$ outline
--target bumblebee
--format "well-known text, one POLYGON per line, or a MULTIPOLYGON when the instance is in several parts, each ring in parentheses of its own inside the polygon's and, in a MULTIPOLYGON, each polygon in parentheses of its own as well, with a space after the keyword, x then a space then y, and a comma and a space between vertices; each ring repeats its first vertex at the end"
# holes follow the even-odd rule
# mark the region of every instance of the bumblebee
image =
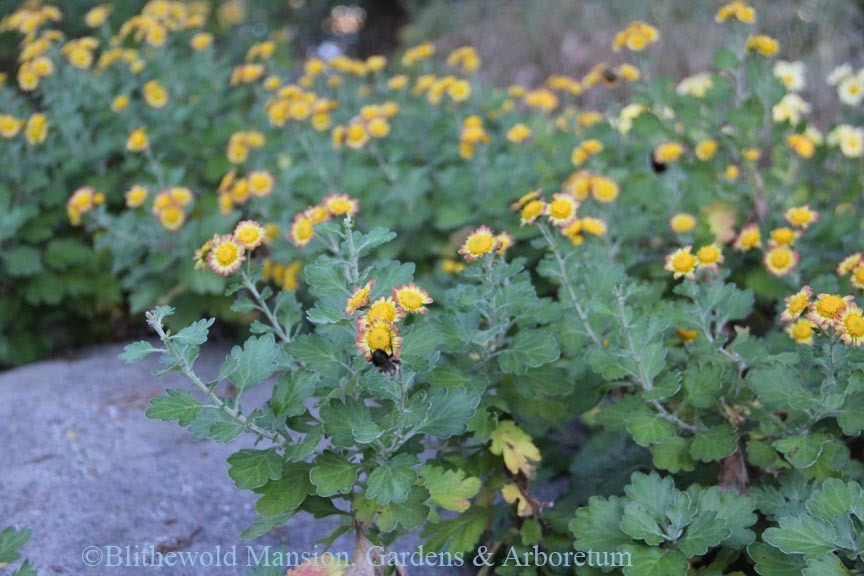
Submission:
POLYGON ((372 353, 371 363, 375 366, 383 373, 389 376, 394 376, 399 372, 400 362, 398 359, 394 359, 391 355, 384 351, 376 348, 372 353))
POLYGON ((659 161, 656 157, 655 153, 652 151, 650 155, 650 161, 652 169, 656 174, 660 174, 666 171, 667 167, 666 163, 659 161))
POLYGON ((611 68, 605 68, 602 73, 604 81, 608 84, 614 84, 619 78, 619 74, 615 69, 611 68))

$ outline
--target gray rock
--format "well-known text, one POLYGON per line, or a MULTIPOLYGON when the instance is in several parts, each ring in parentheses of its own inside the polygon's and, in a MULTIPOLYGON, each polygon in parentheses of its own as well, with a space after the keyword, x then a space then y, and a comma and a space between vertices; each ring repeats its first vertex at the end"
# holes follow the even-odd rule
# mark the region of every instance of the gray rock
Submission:
MULTIPOLYGON (((315 544, 338 524, 332 519, 318 520, 300 513, 284 527, 254 541, 242 541, 238 535, 254 521, 255 494, 235 489, 227 473, 227 457, 239 448, 251 445, 251 439, 242 438, 227 446, 211 441, 192 441, 187 431, 174 424, 150 420, 143 415, 150 398, 168 387, 189 387, 180 373, 154 378, 150 372, 158 365, 152 359, 129 367, 117 360, 122 344, 86 349, 73 360, 57 360, 38 363, 0 374, 0 528, 10 525, 30 528, 34 534, 24 553, 42 574, 92 575, 127 572, 123 569, 86 566, 82 554, 98 560, 99 552, 87 551, 88 547, 98 546, 104 561, 115 553, 141 560, 151 546, 162 552, 216 553, 218 545, 223 556, 236 546, 236 566, 203 566, 209 557, 200 555, 195 566, 168 568, 138 568, 137 573, 159 575, 241 575, 249 573, 247 545, 259 551, 266 546, 284 545, 291 551, 323 554, 324 548, 315 544)), ((206 346, 195 368, 204 375, 215 374, 226 350, 224 346, 206 346)), ((349 553, 353 547, 352 536, 339 538, 331 551, 349 553)), ((266 397, 266 387, 247 393, 249 407, 266 397)), ((412 550, 419 542, 413 537, 400 542, 399 550, 412 550)), ((410 574, 440 573, 441 568, 413 569, 410 574)))

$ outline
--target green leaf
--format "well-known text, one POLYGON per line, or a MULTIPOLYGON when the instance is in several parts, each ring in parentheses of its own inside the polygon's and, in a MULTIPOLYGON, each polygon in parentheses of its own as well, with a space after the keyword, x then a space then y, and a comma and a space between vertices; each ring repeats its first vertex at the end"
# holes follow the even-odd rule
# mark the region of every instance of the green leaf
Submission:
POLYGON ((831 441, 831 436, 824 433, 815 433, 783 438, 774 442, 773 446, 785 455, 788 462, 798 469, 805 469, 815 464, 821 454, 825 445, 831 441))
POLYGON ((679 552, 641 546, 623 546, 619 551, 623 553, 629 553, 631 561, 629 566, 622 567, 622 571, 625 576, 686 576, 690 567, 685 557, 679 552))
POLYGON ((808 558, 806 567, 802 572, 802 576, 848 576, 852 573, 845 567, 840 559, 835 554, 826 554, 817 558, 808 558))
POLYGON ((189 426, 189 431, 194 439, 198 440, 208 438, 224 443, 229 443, 238 437, 245 429, 245 425, 236 419, 229 416, 224 411, 213 406, 206 406, 202 405, 200 409, 189 426))
POLYGON ((657 546, 667 539, 666 534, 659 524, 659 519, 656 515, 634 502, 627 502, 624 506, 624 514, 620 526, 621 530, 635 540, 641 540, 652 546, 657 546))
POLYGON ((330 294, 338 294, 343 296, 347 294, 346 282, 342 263, 320 260, 314 264, 306 266, 303 271, 306 281, 313 293, 318 297, 330 294))
POLYGON ((636 443, 642 446, 649 446, 660 442, 676 435, 676 430, 673 424, 666 420, 652 413, 642 413, 640 412, 627 419, 627 428, 636 443))
POLYGON ((284 415, 288 417, 296 416, 306 412, 305 400, 312 396, 319 380, 317 372, 300 371, 296 373, 287 372, 280 378, 274 387, 271 401, 275 415, 284 415))
POLYGON ((33 246, 18 246, 4 251, 2 258, 6 272, 13 277, 27 277, 35 275, 42 270, 42 261, 40 251, 33 246))
POLYGON ((207 341, 210 326, 214 323, 215 319, 199 320, 190 325, 183 328, 176 334, 170 337, 171 341, 179 345, 188 346, 199 346, 207 341))
POLYGON ((379 426, 373 422, 369 409, 362 401, 349 398, 345 402, 335 401, 321 407, 320 414, 326 432, 331 435, 331 441, 335 446, 353 447, 355 443, 368 444, 380 437, 383 432, 379 426))
POLYGON ((649 474, 636 472, 631 477, 631 482, 625 489, 625 493, 629 499, 652 513, 657 519, 665 517, 669 508, 674 502, 677 491, 671 477, 662 477, 654 471, 649 474))
POLYGON ((280 355, 280 349, 271 333, 258 337, 250 337, 245 343, 242 349, 236 345, 232 350, 229 358, 226 362, 230 362, 234 368, 229 377, 230 381, 241 391, 261 383, 279 369, 278 359, 280 355))
POLYGON ((404 530, 412 530, 424 524, 428 519, 430 509, 425 503, 429 498, 429 493, 423 487, 415 486, 411 489, 409 496, 405 502, 399 503, 393 502, 382 508, 376 522, 379 528, 384 532, 391 532, 400 527, 404 530))
POLYGON ((779 550, 763 543, 752 543, 747 549, 749 557, 754 560, 756 572, 761 576, 801 576, 805 564, 804 560, 801 556, 785 554, 779 550))
POLYGON ((416 479, 416 473, 413 467, 419 462, 416 457, 408 454, 400 454, 388 462, 374 469, 368 476, 366 496, 385 506, 391 502, 400 503, 406 500, 409 492, 416 479))
POLYGON ((303 440, 298 443, 291 445, 286 445, 284 449, 284 455, 287 460, 294 462, 303 460, 313 454, 319 445, 324 435, 324 431, 322 426, 318 425, 309 430, 303 440))
POLYGON ((737 550, 742 549, 754 541, 756 535, 748 528, 756 523, 757 517, 754 512, 755 502, 752 497, 741 495, 733 491, 724 491, 716 487, 701 489, 696 484, 687 490, 697 503, 697 507, 700 514, 716 513, 717 517, 732 532, 723 543, 724 548, 729 548, 737 550))
POLYGON ((133 364, 143 359, 153 353, 162 352, 162 349, 153 347, 149 342, 143 341, 140 341, 129 344, 124 347, 124 351, 117 357, 126 364, 133 364))
POLYGON ((20 557, 18 550, 28 542, 31 536, 31 530, 19 530, 9 527, 0 532, 0 565, 16 561, 20 557))
POLYGON ((451 519, 444 520, 436 524, 427 522, 422 532, 424 543, 429 550, 446 552, 452 555, 473 551, 485 530, 492 512, 492 508, 473 507, 467 511, 451 519))
POLYGON ((552 333, 546 330, 524 330, 517 334, 508 348, 501 353, 498 359, 501 370, 508 373, 517 374, 523 374, 530 368, 538 367, 556 360, 560 357, 560 351, 557 341, 552 333))
POLYGON ((695 469, 695 461, 692 457, 690 451, 691 440, 676 436, 663 439, 663 440, 651 446, 650 449, 655 467, 659 469, 673 473, 677 473, 683 471, 691 471, 695 469))
POLYGON ((316 458, 310 473, 311 483, 316 487, 316 491, 319 496, 328 497, 338 494, 347 494, 351 491, 357 479, 358 473, 356 466, 333 451, 326 451, 316 458))
POLYGON ((253 489, 262 486, 271 480, 276 480, 280 478, 283 466, 282 460, 274 448, 265 450, 243 449, 230 456, 227 461, 230 466, 228 473, 238 489, 253 489))
POLYGON ((469 499, 476 495, 481 486, 481 480, 476 477, 466 477, 466 473, 462 470, 447 470, 443 468, 427 464, 423 469, 421 475, 423 484, 430 494, 429 502, 447 510, 458 512, 465 512, 470 506, 469 499))
POLYGON ((858 436, 864 428, 864 393, 857 392, 848 396, 845 401, 841 412, 837 417, 837 421, 845 436, 858 436))
POLYGON ((382 227, 375 227, 366 234, 362 234, 358 232, 353 232, 354 243, 356 252, 361 256, 366 253, 378 247, 391 241, 397 237, 396 233, 382 227))
POLYGON ((432 392, 426 401, 428 407, 423 420, 416 426, 416 432, 427 434, 443 439, 462 433, 466 430, 468 421, 474 413, 480 400, 480 396, 463 389, 448 390, 439 388, 432 392))
POLYGON ((37 571, 33 567, 28 560, 25 560, 19 568, 9 576, 37 576, 37 571))
POLYGON ((697 516, 687 528, 684 536, 678 543, 678 549, 689 558, 706 555, 708 549, 719 545, 733 533, 727 528, 724 521, 718 518, 716 512, 707 512, 697 516))
POLYGON ((839 547, 835 544, 836 534, 832 525, 820 519, 804 515, 797 517, 788 517, 779 519, 779 527, 769 527, 763 534, 764 541, 788 554, 803 554, 809 557, 816 557, 827 552, 831 552, 839 547))
POLYGON ((631 543, 632 539, 619 528, 624 512, 624 500, 616 496, 612 496, 607 499, 597 496, 593 496, 589 499, 588 506, 577 509, 574 519, 569 524, 569 530, 575 537, 574 546, 576 550, 587 552, 591 550, 616 550, 622 545, 631 543))
POLYGON ((693 440, 690 451, 694 459, 704 462, 718 461, 735 452, 737 445, 738 437, 735 429, 729 424, 724 422, 705 431, 701 431, 697 432, 693 440))
POLYGON ((145 411, 145 416, 152 419, 167 421, 177 420, 180 426, 187 426, 195 419, 201 407, 201 405, 192 394, 184 390, 168 389, 165 396, 158 396, 151 398, 149 408, 145 411))
POLYGON ((806 508, 811 514, 828 522, 833 522, 837 519, 843 517, 852 512, 864 517, 864 493, 860 484, 853 482, 845 483, 837 478, 832 478, 825 481, 821 487, 816 489, 806 503, 806 508))
POLYGON ((272 479, 261 486, 257 487, 254 492, 263 496, 256 502, 256 511, 262 516, 276 516, 298 508, 313 488, 309 479, 310 473, 310 465, 303 462, 285 463, 280 473, 277 473, 277 479, 272 479))

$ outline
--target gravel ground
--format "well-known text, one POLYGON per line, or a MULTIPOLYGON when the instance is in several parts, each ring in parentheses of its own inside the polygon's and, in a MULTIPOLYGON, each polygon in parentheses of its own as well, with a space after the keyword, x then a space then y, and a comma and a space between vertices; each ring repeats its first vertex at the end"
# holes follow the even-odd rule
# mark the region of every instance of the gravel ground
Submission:
MULTIPOLYGON (((336 523, 300 514, 284 527, 254 541, 241 541, 238 534, 253 522, 255 494, 236 490, 227 474, 226 457, 250 442, 243 438, 228 446, 209 441, 195 442, 178 425, 150 420, 143 416, 149 399, 167 387, 185 386, 181 375, 172 374, 156 379, 149 373, 157 366, 153 360, 127 367, 116 359, 123 345, 112 345, 85 350, 74 359, 42 362, 0 374, 0 528, 10 525, 30 528, 34 533, 24 552, 41 574, 95 575, 125 573, 128 569, 104 566, 106 546, 119 546, 108 553, 142 550, 154 546, 163 551, 216 552, 219 545, 223 555, 236 546, 236 566, 151 567, 132 569, 136 574, 171 575, 248 575, 247 548, 285 545, 292 552, 315 551, 316 541, 325 536, 336 523), (103 554, 103 566, 87 566, 83 559, 98 560, 99 553, 87 549, 95 545, 103 554)), ((216 373, 226 348, 212 347, 203 351, 196 367, 203 374, 216 373)), ((351 552, 353 538, 341 537, 331 551, 351 552)), ((411 575, 438 574, 444 570, 412 568, 411 575)), ((407 537, 397 549, 412 550, 418 541, 407 537)), ((246 395, 254 403, 253 392, 266 393, 266 385, 246 395)))

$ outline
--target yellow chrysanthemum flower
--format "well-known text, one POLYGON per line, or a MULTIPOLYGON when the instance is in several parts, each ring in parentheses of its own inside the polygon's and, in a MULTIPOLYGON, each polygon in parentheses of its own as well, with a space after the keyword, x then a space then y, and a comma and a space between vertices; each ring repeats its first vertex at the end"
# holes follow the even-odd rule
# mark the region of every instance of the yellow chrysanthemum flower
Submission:
POLYGON ((459 250, 459 253, 469 262, 473 261, 497 250, 498 246, 498 241, 495 234, 486 226, 481 226, 470 233, 459 250))
POLYGON ((227 276, 236 271, 242 263, 246 259, 244 245, 232 235, 225 235, 213 239, 206 262, 214 273, 227 276))
POLYGON ((697 257, 691 253, 692 247, 688 245, 673 252, 666 256, 664 269, 673 273, 673 278, 677 279, 683 277, 689 279, 694 279, 698 262, 697 257))

